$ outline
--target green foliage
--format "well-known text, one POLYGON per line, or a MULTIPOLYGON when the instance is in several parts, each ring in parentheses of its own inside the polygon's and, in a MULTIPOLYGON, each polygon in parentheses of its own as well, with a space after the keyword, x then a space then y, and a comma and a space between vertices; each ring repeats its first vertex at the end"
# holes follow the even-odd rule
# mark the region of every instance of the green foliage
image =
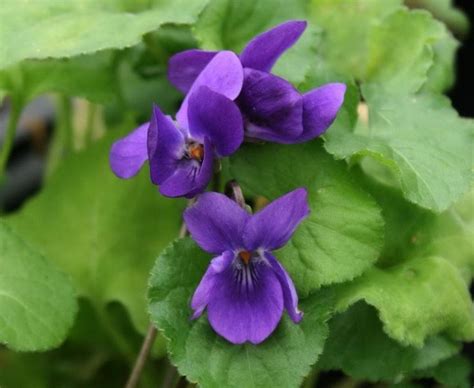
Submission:
POLYGON ((82 54, 88 54, 109 48, 120 49, 137 44, 143 35, 156 29, 166 23, 189 24, 194 22, 197 16, 206 4, 206 0, 149 1, 107 0, 103 1, 87 0, 75 0, 59 3, 55 0, 27 1, 5 0, 0 10, 0 18, 2 25, 0 31, 0 68, 4 68, 25 59, 37 59, 70 57, 82 54))
POLYGON ((60 272, 34 249, 8 227, 4 222, 0 220, 0 337, 0 341, 12 349, 24 351, 38 351, 58 346, 66 337, 68 332, 72 325, 77 308, 73 286, 67 276, 60 272))
POLYGON ((74 57, 69 59, 55 59, 25 61, 21 63, 0 71, 0 88, 12 94, 20 96, 24 102, 28 101, 41 94, 52 91, 59 92, 64 94, 83 97, 95 102, 110 102, 117 98, 118 92, 115 74, 112 64, 112 56, 110 52, 105 52, 99 54, 74 57))
POLYGON ((444 28, 443 37, 433 45, 433 64, 428 72, 428 79, 422 89, 423 90, 434 92, 443 92, 449 89, 454 83, 454 69, 456 57, 456 52, 459 46, 459 43, 446 28, 444 28))
MULTIPOLYGON (((320 0, 312 0, 310 10, 311 20, 322 28, 325 39, 321 40, 320 55, 330 63, 332 69, 348 77, 352 77, 361 82, 378 83, 394 92, 416 92, 427 80, 427 74, 435 62, 433 50, 442 50, 444 54, 451 53, 454 49, 452 42, 446 43, 448 33, 443 25, 435 20, 427 11, 410 11, 400 6, 401 0, 391 0, 382 2, 375 0, 363 0, 355 2, 320 0)), ((439 56, 435 60, 444 63, 440 67, 449 69, 452 64, 453 56, 439 56)), ((437 82, 443 86, 448 83, 450 75, 437 69, 437 82)))
POLYGON ((438 41, 444 32, 443 26, 435 21, 429 14, 421 11, 411 12, 400 10, 388 16, 379 24, 373 27, 370 35, 366 70, 364 78, 366 82, 375 83, 382 83, 387 90, 415 92, 421 87, 426 80, 428 70, 433 64, 433 53, 430 43, 438 41))
POLYGON ((427 368, 436 365, 442 360, 446 359, 459 351, 460 345, 441 336, 430 337, 423 348, 419 349, 411 346, 403 346, 386 335, 383 331, 381 323, 372 307, 362 303, 357 303, 344 312, 332 318, 330 322, 330 335, 326 342, 324 352, 317 364, 320 369, 341 369, 349 375, 357 379, 367 379, 371 381, 400 381, 414 370, 427 368))
POLYGON ((472 191, 455 205, 439 217, 435 218, 429 226, 426 227, 427 231, 424 237, 427 245, 420 248, 426 254, 433 254, 441 256, 447 259, 457 267, 468 285, 474 276, 474 251, 472 248, 472 243, 474 239, 474 214, 473 210, 474 202, 474 191, 472 191))
POLYGON ((415 373, 415 377, 431 377, 436 379, 440 383, 448 387, 459 388, 468 388, 471 386, 470 379, 470 375, 472 368, 472 362, 469 360, 459 355, 457 355, 443 361, 438 365, 419 372, 415 373))
POLYGON ((8 224, 36 250, 49 258, 72 277, 79 294, 88 298, 101 310, 109 301, 120 301, 126 306, 134 323, 139 330, 144 331, 147 324, 145 301, 146 281, 155 254, 177 235, 180 223, 180 213, 183 203, 178 200, 165 199, 159 195, 155 187, 150 184, 148 172, 144 171, 135 179, 128 181, 119 180, 112 173, 108 165, 108 152, 113 137, 109 136, 84 152, 72 156, 60 166, 43 191, 23 208, 21 212, 7 219, 8 224))
POLYGON ((439 212, 445 210, 469 190, 471 175, 472 142, 474 134, 474 121, 460 118, 445 99, 440 96, 428 95, 404 96, 391 94, 376 87, 368 87, 363 89, 369 110, 369 125, 360 124, 354 131, 347 127, 339 127, 327 134, 326 149, 338 158, 361 157, 368 156, 389 169, 399 183, 405 197, 409 200, 423 207, 439 212))
POLYGON ((444 23, 457 34, 462 36, 466 35, 469 29, 469 21, 466 15, 459 9, 453 5, 454 1, 452 0, 404 0, 407 6, 415 8, 423 8, 429 11, 438 19, 444 23))
POLYGON ((352 282, 341 285, 338 291, 337 311, 344 311, 351 305, 360 300, 364 300, 377 309, 385 331, 388 335, 402 344, 408 346, 422 347, 427 337, 440 333, 444 333, 453 340, 468 341, 474 339, 474 314, 468 288, 456 268, 444 259, 435 257, 419 257, 392 267, 383 269, 373 268, 363 275, 352 282))
POLYGON ((191 310, 189 306, 190 299, 211 259, 191 240, 187 238, 175 242, 158 258, 152 271, 149 291, 150 311, 153 322, 169 340, 168 349, 172 361, 177 365, 179 372, 187 377, 189 381, 198 383, 203 387, 297 387, 321 353, 327 333, 327 321, 332 305, 330 295, 322 292, 311 296, 300 302, 300 307, 305 313, 304 320, 298 325, 293 324, 286 315, 273 335, 263 343, 256 346, 250 344, 232 345, 214 333, 204 316, 197 321, 190 321, 191 310))
MULTIPOLYGON (((79 309, 73 326, 69 333, 67 340, 58 348, 47 352, 11 352, 4 348, 0 349, 1 368, 0 375, 0 385, 4 388, 46 388, 58 386, 72 388, 88 387, 97 388, 121 386, 127 377, 128 367, 126 358, 121 355, 116 342, 109 334, 109 328, 105 326, 98 316, 94 307, 87 300, 79 298, 79 309), (28 367, 28 373, 24 372, 28 367)), ((125 310, 119 303, 113 303, 108 306, 106 314, 110 317, 109 325, 113 325, 126 341, 129 347, 129 358, 134 357, 140 346, 142 338, 133 328, 125 310)), ((162 377, 158 368, 147 368, 140 387, 147 388, 155 387, 162 377)))
POLYGON ((419 256, 437 256, 446 259, 457 268, 468 286, 474 274, 474 252, 472 248, 472 242, 474 238, 474 222, 473 201, 474 191, 470 193, 449 209, 438 215, 420 208, 402 199, 397 191, 373 182, 366 182, 364 186, 375 198, 382 210, 385 222, 385 245, 379 262, 385 266, 392 265, 419 256))
POLYGON ((372 27, 378 24, 387 15, 399 8, 401 0, 388 0, 381 2, 377 0, 364 0, 353 2, 342 0, 310 0, 309 16, 311 21, 322 28, 324 37, 319 48, 320 53, 331 65, 333 69, 345 75, 352 76, 357 79, 364 79, 367 63, 367 53, 369 49, 369 38, 372 27))
POLYGON ((294 279, 299 292, 305 295, 321 286, 350 280, 366 271, 377 259, 382 246, 383 224, 379 209, 370 196, 366 193, 352 180, 343 163, 334 161, 323 149, 319 141, 298 145, 245 145, 240 152, 231 158, 231 170, 245 191, 273 199, 300 186, 308 188, 311 214, 299 227, 290 243, 276 254, 294 279))

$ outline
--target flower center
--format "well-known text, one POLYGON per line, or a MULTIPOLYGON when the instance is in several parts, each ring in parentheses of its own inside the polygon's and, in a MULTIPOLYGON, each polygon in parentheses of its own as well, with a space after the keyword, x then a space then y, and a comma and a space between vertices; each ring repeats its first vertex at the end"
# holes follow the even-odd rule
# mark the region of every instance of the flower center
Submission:
POLYGON ((251 252, 247 251, 241 251, 240 253, 239 251, 239 256, 242 261, 243 261, 245 265, 248 265, 250 261, 252 255, 251 252))
POLYGON ((188 145, 187 152, 188 156, 192 159, 196 160, 200 162, 203 160, 204 154, 204 148, 202 144, 196 143, 192 143, 188 145))

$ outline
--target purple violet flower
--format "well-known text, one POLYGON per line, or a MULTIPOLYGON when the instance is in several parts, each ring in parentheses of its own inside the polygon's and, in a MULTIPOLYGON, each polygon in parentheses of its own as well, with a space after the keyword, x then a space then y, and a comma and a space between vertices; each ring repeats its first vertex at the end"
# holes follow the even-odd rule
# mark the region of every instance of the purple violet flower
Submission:
POLYGON ((185 211, 184 218, 192 237, 205 251, 218 255, 211 262, 192 298, 191 306, 194 311, 192 318, 197 319, 207 307, 209 322, 216 332, 234 344, 240 344, 248 341, 256 345, 265 340, 275 329, 281 319, 284 307, 293 321, 297 324, 302 318, 302 313, 298 309, 298 297, 293 283, 288 274, 271 252, 285 245, 291 237, 299 223, 309 214, 306 189, 300 188, 279 198, 254 215, 248 213, 235 202, 224 195, 212 192, 202 194, 196 203, 185 211))
POLYGON ((155 184, 160 186, 160 193, 171 198, 183 196, 190 198, 203 191, 212 178, 213 162, 216 157, 228 156, 238 149, 243 140, 243 122, 241 114, 234 100, 240 93, 243 82, 243 69, 237 56, 229 51, 222 51, 208 62, 195 80, 176 115, 176 122, 164 115, 158 107, 154 106, 151 121, 140 126, 125 137, 114 143, 110 152, 110 163, 112 171, 120 178, 127 179, 136 175, 146 161, 149 160, 151 180, 155 184))
MULTIPOLYGON (((290 21, 279 25, 255 37, 249 42, 240 55, 240 59, 244 70, 244 82, 242 91, 237 101, 245 120, 245 133, 248 137, 287 144, 305 142, 323 134, 335 119, 338 112, 343 103, 346 86, 341 83, 328 83, 303 94, 299 93, 288 81, 270 73, 273 66, 279 57, 296 42, 305 30, 307 23, 303 21, 290 21)), ((206 65, 218 52, 205 51, 193 49, 176 54, 170 59, 168 77, 173 84, 185 94, 189 91, 194 81, 206 65)))

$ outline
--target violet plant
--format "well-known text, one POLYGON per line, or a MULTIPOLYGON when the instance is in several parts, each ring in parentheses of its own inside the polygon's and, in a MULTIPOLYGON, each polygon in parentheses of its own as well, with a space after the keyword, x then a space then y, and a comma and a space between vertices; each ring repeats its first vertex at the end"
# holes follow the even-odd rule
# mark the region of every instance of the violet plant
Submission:
POLYGON ((448 1, 301 0, 288 2, 274 0, 72 1, 43 0, 34 2, 3 0, 0 10, 0 278, 0 387, 169 387, 193 384, 204 387, 328 387, 345 385, 470 387, 472 357, 466 344, 474 339, 474 315, 470 290, 474 271, 472 165, 473 121, 458 114, 445 94, 456 83, 455 57, 469 27, 466 17, 448 1), (41 101, 53 101, 55 112, 51 122, 30 124, 28 103, 43 95, 41 101), (42 188, 17 209, 7 208, 8 200, 39 180, 37 167, 42 159, 42 188))

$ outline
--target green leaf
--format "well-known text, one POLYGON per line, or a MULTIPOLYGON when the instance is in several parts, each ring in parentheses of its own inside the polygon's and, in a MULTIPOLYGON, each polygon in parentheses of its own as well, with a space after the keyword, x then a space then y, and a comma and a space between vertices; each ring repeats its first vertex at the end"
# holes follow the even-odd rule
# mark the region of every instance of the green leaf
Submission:
POLYGON ((472 242, 474 238, 474 214, 472 210, 472 206, 474 199, 474 190, 452 207, 440 214, 433 213, 419 207, 405 200, 397 190, 366 178, 360 174, 359 179, 381 207, 385 222, 385 245, 378 263, 384 266, 394 265, 415 257, 428 256, 436 256, 446 259, 457 268, 468 285, 474 275, 474 252, 472 248, 472 242))
POLYGON ((470 383, 470 376, 472 368, 472 362, 469 360, 459 355, 457 355, 442 362, 436 366, 415 374, 415 377, 431 377, 436 379, 437 381, 445 386, 452 388, 468 388, 472 386, 470 383))
MULTIPOLYGON (((194 28, 194 32, 198 41, 203 48, 211 50, 228 49, 240 52, 253 37, 283 22, 293 19, 306 19, 306 0, 297 0, 289 2, 284 0, 265 0, 261 1, 243 0, 237 2, 230 0, 212 0, 200 17, 194 28)), ((310 26, 295 45, 283 55, 275 67, 275 73, 296 84, 302 82, 306 74, 314 63, 314 52, 317 41, 318 30, 310 26)))
POLYGON ((374 268, 352 282, 340 285, 337 307, 338 311, 344 311, 351 305, 360 300, 364 300, 369 304, 377 308, 384 330, 390 337, 407 346, 422 347, 427 337, 440 333, 444 333, 453 340, 466 341, 474 339, 474 313, 468 289, 456 268, 444 259, 435 257, 419 257, 389 268, 382 269, 374 268))
MULTIPOLYGON (((349 2, 342 0, 312 0, 310 8, 310 19, 324 31, 319 54, 337 72, 361 82, 379 83, 393 92, 415 92, 427 81, 427 74, 433 64, 433 46, 446 37, 446 29, 426 11, 411 11, 401 7, 401 1, 397 0, 384 1, 372 0, 362 0, 355 2, 349 2)), ((442 61, 449 61, 443 57, 442 61)))
POLYGON ((162 249, 177 235, 181 220, 182 201, 174 199, 165 199, 158 194, 156 187, 151 184, 147 167, 136 177, 129 181, 120 180, 113 175, 108 164, 108 154, 112 139, 110 135, 84 152, 73 155, 60 166, 41 193, 32 200, 18 213, 8 219, 8 223, 34 247, 53 261, 64 271, 71 275, 80 295, 89 298, 99 310, 112 301, 119 301, 126 306, 136 327, 144 332, 148 321, 145 302, 146 281, 156 253, 162 249))
POLYGON ((191 311, 189 305, 190 299, 209 263, 210 257, 198 248, 191 239, 187 238, 175 242, 158 258, 151 275, 149 293, 150 312, 154 323, 169 340, 168 349, 172 362, 176 364, 180 373, 203 387, 297 387, 316 361, 323 348, 324 341, 328 333, 326 324, 331 308, 331 300, 329 295, 324 293, 315 294, 300 303, 300 307, 305 313, 302 323, 295 325, 285 314, 276 331, 264 343, 257 345, 246 344, 240 345, 233 345, 217 335, 210 326, 205 315, 197 321, 190 321, 191 311))
POLYGON ((41 94, 48 92, 59 92, 67 95, 84 97, 92 101, 101 103, 113 101, 118 96, 117 82, 112 64, 112 56, 110 52, 81 56, 68 59, 55 59, 26 61, 6 69, 0 71, 0 89, 7 91, 12 94, 21 96, 23 101, 28 101, 41 94))
MULTIPOLYGON (((51 386, 76 388, 80 387, 97 388, 122 386, 127 379, 130 371, 130 365, 136 358, 143 339, 132 326, 126 311, 120 303, 113 303, 109 305, 106 312, 110 319, 109 325, 115 325, 117 332, 129 345, 129 358, 117 352, 117 343, 97 315, 97 311, 87 299, 79 298, 79 308, 75 321, 66 341, 57 350, 45 352, 16 352, 0 347, 0 356, 2 368, 0 374, 0 387, 5 388, 50 388, 51 386), (24 373, 27 367, 29 373, 24 373)), ((155 387, 163 378, 163 370, 154 362, 144 369, 140 381, 140 387, 147 388, 155 387)), ((161 335, 159 338, 162 343, 162 349, 167 350, 161 335)))
POLYGON ((374 87, 364 87, 363 92, 369 108, 369 127, 360 124, 353 133, 349 127, 336 127, 326 133, 326 149, 338 158, 361 157, 369 156, 389 170, 399 183, 405 197, 420 206, 439 212, 445 210, 469 190, 471 171, 471 146, 474 133, 474 125, 472 120, 460 118, 444 97, 431 95, 403 96, 391 94, 374 87))
POLYGON ((433 46, 433 54, 434 54, 432 67, 428 70, 428 79, 422 90, 440 93, 444 92, 454 85, 455 78, 455 69, 456 53, 460 43, 453 37, 450 31, 443 27, 444 31, 441 39, 433 46))
POLYGON ((453 6, 454 0, 405 0, 406 5, 413 8, 422 8, 429 11, 438 19, 444 23, 457 34, 462 36, 466 35, 469 29, 469 21, 466 15, 459 9, 453 6))
POLYGON ((377 316, 374 308, 364 303, 357 303, 346 311, 332 318, 329 325, 330 333, 325 345, 324 351, 318 363, 318 367, 324 369, 341 369, 347 374, 356 379, 362 379, 372 381, 400 381, 413 370, 432 366, 453 355, 460 349, 459 345, 441 336, 430 337, 423 348, 419 349, 409 346, 403 346, 387 336, 383 331, 381 323, 377 316))
POLYGON ((138 43, 143 35, 156 29, 165 23, 192 24, 207 2, 206 0, 194 0, 190 2, 186 0, 156 0, 151 2, 152 6, 143 6, 144 2, 129 2, 122 0, 107 0, 103 1, 85 0, 75 0, 59 3, 55 0, 44 0, 31 2, 26 0, 3 0, 0 12, 1 25, 0 30, 0 69, 26 59, 37 59, 70 57, 111 48, 121 49, 138 43))
POLYGON ((0 341, 16 351, 37 351, 57 347, 66 337, 68 332, 72 325, 77 309, 77 304, 74 290, 70 281, 64 274, 60 272, 34 249, 8 227, 4 222, 0 220, 0 341))
MULTIPOLYGON (((148 121, 150 114, 150 107, 155 103, 165 112, 174 115, 179 107, 179 103, 182 99, 182 95, 171 85, 165 76, 161 76, 148 79, 141 77, 133 71, 129 63, 124 61, 118 69, 118 79, 120 83, 121 91, 125 102, 128 108, 139 113, 143 121, 148 121)), ((121 108, 119 104, 118 108, 121 108)))
POLYGON ((319 141, 297 145, 278 145, 274 144, 256 145, 247 145, 231 158, 231 171, 242 186, 245 193, 262 195, 274 199, 298 187, 304 186, 308 189, 311 214, 298 228, 289 244, 276 254, 282 262, 294 280, 299 292, 305 295, 323 285, 351 280, 371 267, 378 257, 382 246, 383 224, 379 209, 371 197, 361 189, 350 177, 343 163, 334 161, 323 149, 319 141))
POLYGON ((400 10, 385 18, 382 23, 375 26, 370 32, 367 67, 364 79, 368 82, 383 83, 385 88, 392 91, 415 92, 426 82, 428 72, 433 62, 433 51, 431 44, 440 40, 445 32, 443 25, 433 19, 429 13, 422 11, 414 11, 400 10))
POLYGON ((360 0, 356 1, 336 0, 311 0, 309 10, 309 17, 312 22, 323 29, 324 38, 318 51, 330 64, 333 69, 347 76, 351 76, 359 80, 364 79, 367 63, 367 58, 369 46, 369 36, 372 28, 381 22, 385 16, 400 8, 401 0, 386 0, 382 2, 378 0, 360 0))
POLYGON ((416 236, 420 243, 419 251, 425 254, 436 255, 446 258, 457 267, 468 285, 474 276, 474 251, 472 248, 472 241, 474 241, 474 214, 473 210, 474 198, 474 189, 469 194, 447 211, 443 213, 429 224, 430 227, 427 227, 416 236))

